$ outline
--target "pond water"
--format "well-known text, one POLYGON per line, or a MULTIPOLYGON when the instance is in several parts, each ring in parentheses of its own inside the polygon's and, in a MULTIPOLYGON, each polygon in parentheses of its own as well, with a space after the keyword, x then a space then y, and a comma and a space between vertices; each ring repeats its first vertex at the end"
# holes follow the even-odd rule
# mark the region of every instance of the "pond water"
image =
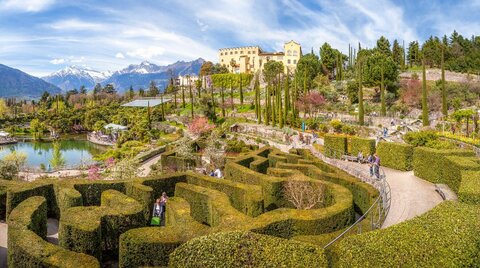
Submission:
POLYGON ((94 144, 82 138, 74 138, 76 139, 60 140, 53 142, 19 142, 16 144, 4 145, 0 146, 0 159, 1 159, 15 151, 25 153, 27 157, 25 168, 33 169, 39 169, 42 165, 46 170, 51 169, 59 169, 76 168, 95 163, 93 157, 98 154, 103 152, 106 148, 102 146, 94 144))

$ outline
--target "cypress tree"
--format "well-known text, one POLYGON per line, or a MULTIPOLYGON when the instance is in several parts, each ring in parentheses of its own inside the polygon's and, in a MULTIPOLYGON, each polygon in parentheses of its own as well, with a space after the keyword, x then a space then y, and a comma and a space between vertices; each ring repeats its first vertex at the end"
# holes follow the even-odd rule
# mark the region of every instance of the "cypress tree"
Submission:
POLYGON ((257 119, 257 123, 260 124, 262 123, 261 109, 260 104, 260 93, 259 78, 260 77, 256 76, 254 85, 255 95, 255 107, 257 119))
POLYGON ((159 95, 161 96, 161 107, 162 117, 162 121, 166 120, 165 119, 165 112, 163 98, 163 94, 159 95))
POLYGON ((382 60, 381 65, 381 82, 380 86, 381 102, 381 114, 382 116, 386 116, 386 111, 385 94, 384 76, 384 63, 382 60))
POLYGON ((186 105, 185 104, 185 86, 181 86, 182 90, 182 106, 184 109, 186 105))
POLYGON ((189 82, 189 93, 190 97, 191 111, 191 117, 193 120, 194 116, 194 105, 193 94, 191 82, 189 82))
POLYGON ((307 92, 307 82, 306 84, 307 77, 306 70, 304 70, 304 79, 303 83, 304 81, 303 88, 304 86, 303 91, 304 89, 303 93, 306 94, 307 92))
POLYGON ((427 89, 426 78, 426 74, 425 61, 423 56, 422 59, 422 118, 423 126, 429 126, 429 120, 427 98, 427 89))
POLYGON ((364 125, 364 110, 363 97, 362 78, 362 64, 361 60, 358 60, 358 84, 359 88, 358 90, 359 108, 359 113, 358 111, 359 117, 359 125, 364 125))
POLYGON ((278 109, 279 127, 282 128, 283 128, 284 124, 284 116, 282 106, 283 106, 282 101, 282 85, 280 84, 278 88, 278 96, 277 100, 278 104, 278 109))
POLYGON ((243 92, 242 77, 240 73, 239 75, 239 88, 240 100, 240 104, 243 105, 244 98, 243 96, 243 92))
POLYGON ((295 74, 294 76, 294 84, 293 97, 291 103, 292 116, 291 125, 294 126, 295 126, 296 118, 296 103, 295 103, 297 99, 298 92, 297 85, 297 79, 295 74))
POLYGON ((231 106, 232 112, 234 109, 234 96, 233 81, 233 77, 230 81, 230 92, 231 106))
POLYGON ((445 76, 444 57, 444 46, 442 45, 441 64, 441 83, 442 101, 442 112, 444 117, 447 117, 448 115, 448 111, 446 91, 445 84, 445 76))
POLYGON ((221 107, 222 111, 222 117, 225 117, 226 116, 225 105, 225 100, 224 91, 225 87, 224 82, 222 82, 221 93, 221 100, 222 104, 221 102, 222 108, 221 107))
POLYGON ((287 71, 287 76, 286 74, 284 85, 285 83, 284 96, 284 107, 285 105, 284 114, 284 121, 286 121, 288 113, 290 109, 290 97, 289 80, 289 75, 287 71))
POLYGON ((174 106, 176 110, 177 107, 177 90, 175 86, 173 86, 174 96, 174 106))
POLYGON ((270 112, 272 116, 272 126, 275 126, 276 124, 276 117, 277 113, 276 109, 277 109, 275 98, 277 97, 276 90, 277 92, 277 86, 275 83, 274 85, 271 92, 273 96, 271 96, 272 99, 271 112, 270 112))
POLYGON ((211 85, 211 95, 212 103, 213 113, 213 117, 216 118, 216 104, 214 94, 214 87, 215 86, 211 85))
POLYGON ((270 84, 269 82, 265 88, 265 125, 269 125, 270 115, 269 117, 270 101, 270 96, 269 98, 270 92, 270 84))

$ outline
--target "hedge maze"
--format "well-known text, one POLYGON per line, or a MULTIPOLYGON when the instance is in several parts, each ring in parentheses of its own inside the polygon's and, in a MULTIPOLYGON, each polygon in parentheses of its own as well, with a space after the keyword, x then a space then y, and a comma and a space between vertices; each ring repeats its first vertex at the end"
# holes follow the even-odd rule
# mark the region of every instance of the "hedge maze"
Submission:
MULTIPOLYGON (((427 171, 425 162, 434 160, 414 155, 414 171, 430 181, 445 180, 459 195, 461 202, 447 202, 419 217, 386 229, 347 237, 324 250, 324 246, 354 222, 356 213, 362 215, 378 197, 378 190, 342 171, 316 159, 308 150, 294 149, 287 153, 268 147, 238 157, 226 163, 224 180, 188 172, 178 172, 150 178, 140 178, 128 181, 45 180, 28 183, 5 181, 0 186, 0 208, 9 225, 8 240, 8 267, 99 267, 107 261, 118 261, 119 267, 150 267, 159 266, 182 267, 307 267, 398 266, 402 263, 407 266, 471 266, 479 262, 480 250, 479 167, 480 163, 464 152, 446 153, 441 159, 435 155, 436 165, 444 165, 443 170, 427 171), (322 186, 325 201, 308 210, 297 210, 286 200, 284 186, 292 179, 322 186), (171 197, 167 204, 165 227, 149 227, 153 202, 164 191, 171 197), (59 245, 46 242, 46 222, 48 217, 59 219, 59 245), (452 176, 440 176, 435 172, 443 172, 452 176), (454 245, 454 249, 451 253, 447 247, 454 245)), ((358 147, 369 148, 368 142, 361 142, 358 147)))

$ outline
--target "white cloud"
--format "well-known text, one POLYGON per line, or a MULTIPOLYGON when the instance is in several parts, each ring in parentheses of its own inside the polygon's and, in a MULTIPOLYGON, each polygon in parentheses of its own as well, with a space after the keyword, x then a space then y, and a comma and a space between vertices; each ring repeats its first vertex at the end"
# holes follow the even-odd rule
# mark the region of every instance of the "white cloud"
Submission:
POLYGON ((200 29, 200 31, 204 32, 208 30, 209 26, 201 21, 201 20, 197 18, 196 22, 200 29))
POLYGON ((162 47, 156 46, 148 46, 150 47, 143 48, 139 48, 135 50, 127 52, 126 54, 131 57, 138 58, 147 59, 151 59, 157 56, 163 55, 165 51, 166 50, 162 47))
POLYGON ((21 11, 26 12, 38 12, 46 9, 55 3, 55 0, 0 0, 0 9, 11 10, 21 11))
POLYGON ((120 59, 124 59, 125 57, 122 53, 118 52, 120 53, 116 53, 115 58, 120 59))
POLYGON ((62 58, 58 59, 54 59, 50 61, 48 61, 52 64, 57 65, 62 64, 66 62, 66 60, 62 58))
POLYGON ((92 31, 98 31, 103 30, 107 27, 104 24, 94 23, 82 21, 74 18, 75 19, 69 19, 57 21, 53 23, 45 25, 49 28, 51 28, 57 30, 77 30, 81 31, 85 30, 92 31))

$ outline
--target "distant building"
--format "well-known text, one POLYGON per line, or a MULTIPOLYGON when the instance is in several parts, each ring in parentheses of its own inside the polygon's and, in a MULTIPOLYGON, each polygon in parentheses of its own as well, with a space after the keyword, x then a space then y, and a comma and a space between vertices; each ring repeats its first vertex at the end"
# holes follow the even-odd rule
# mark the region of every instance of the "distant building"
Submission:
POLYGON ((200 78, 196 75, 192 74, 190 75, 183 75, 178 76, 176 85, 177 84, 179 86, 187 86, 191 84, 194 88, 195 86, 195 82, 200 78))
POLYGON ((284 52, 265 52, 258 46, 250 46, 234 48, 227 48, 219 49, 219 63, 228 68, 229 71, 233 73, 253 73, 259 70, 263 70, 265 63, 272 60, 282 62, 285 67, 285 72, 294 72, 298 62, 302 54, 301 45, 293 40, 284 44, 284 52))

